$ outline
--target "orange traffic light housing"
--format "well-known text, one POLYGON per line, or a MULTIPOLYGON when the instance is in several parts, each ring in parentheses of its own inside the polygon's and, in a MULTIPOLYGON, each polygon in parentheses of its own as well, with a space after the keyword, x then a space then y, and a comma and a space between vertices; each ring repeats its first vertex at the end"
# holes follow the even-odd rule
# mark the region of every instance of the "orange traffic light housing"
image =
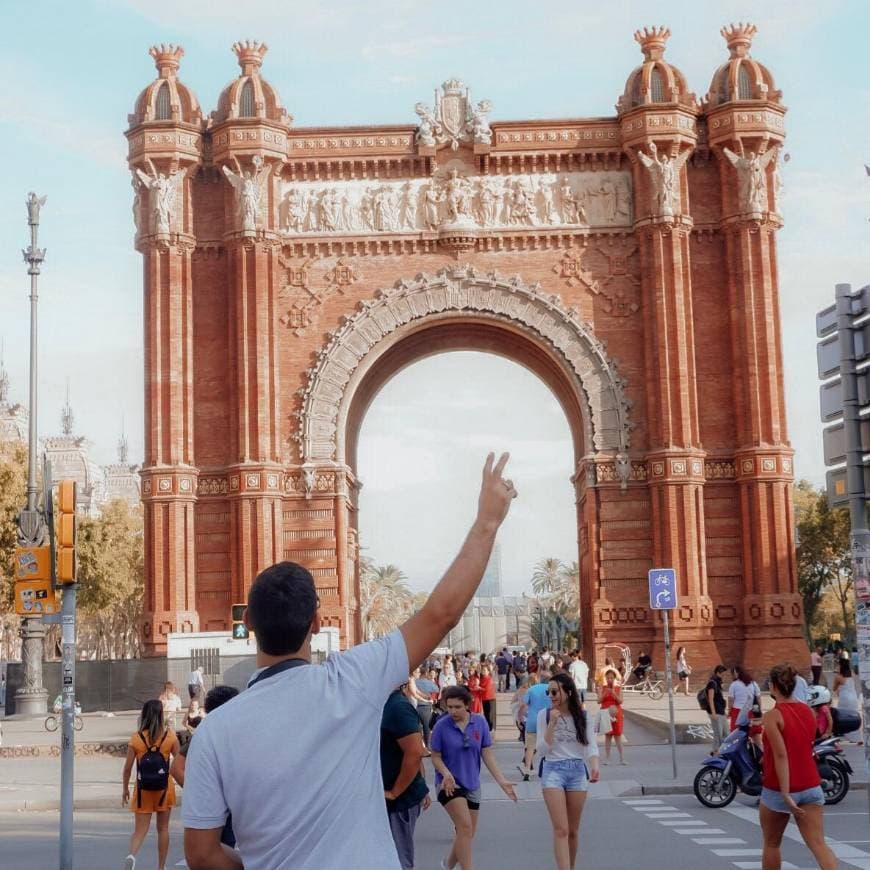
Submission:
POLYGON ((72 480, 64 480, 59 482, 58 489, 58 510, 56 555, 57 563, 57 582, 63 584, 76 583, 76 517, 75 513, 76 503, 76 482, 72 480))

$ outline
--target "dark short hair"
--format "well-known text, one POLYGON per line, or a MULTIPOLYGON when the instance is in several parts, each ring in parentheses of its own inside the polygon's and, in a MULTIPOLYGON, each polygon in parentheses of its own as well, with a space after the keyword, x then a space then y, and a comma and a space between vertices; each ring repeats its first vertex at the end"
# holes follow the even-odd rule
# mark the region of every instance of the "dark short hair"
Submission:
POLYGON ((230 700, 234 697, 239 694, 239 690, 233 686, 225 685, 219 685, 210 689, 206 695, 204 702, 204 707, 206 714, 210 713, 230 700))
POLYGON ((469 708, 472 703, 472 693, 464 686, 456 685, 447 687, 443 690, 442 697, 442 701, 446 707, 446 702, 451 699, 456 699, 460 700, 469 708))
POLYGON ((304 643, 317 610, 317 596, 313 577, 307 569, 293 562, 284 561, 267 568, 257 576, 249 591, 247 606, 249 622, 256 637, 259 649, 268 655, 279 656, 298 651, 304 643))

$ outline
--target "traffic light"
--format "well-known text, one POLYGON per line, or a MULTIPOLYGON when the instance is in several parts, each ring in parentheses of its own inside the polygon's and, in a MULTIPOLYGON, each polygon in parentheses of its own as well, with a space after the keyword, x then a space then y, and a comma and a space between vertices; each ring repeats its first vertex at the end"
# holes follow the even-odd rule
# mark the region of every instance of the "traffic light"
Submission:
POLYGON ((76 537, 76 482, 72 480, 64 480, 59 482, 58 489, 58 512, 56 557, 57 561, 57 583, 62 584, 76 583, 76 555, 75 551, 76 537))
POLYGON ((249 631, 244 622, 244 615, 246 608, 246 604, 233 604, 231 609, 232 627, 232 639, 249 639, 249 631))

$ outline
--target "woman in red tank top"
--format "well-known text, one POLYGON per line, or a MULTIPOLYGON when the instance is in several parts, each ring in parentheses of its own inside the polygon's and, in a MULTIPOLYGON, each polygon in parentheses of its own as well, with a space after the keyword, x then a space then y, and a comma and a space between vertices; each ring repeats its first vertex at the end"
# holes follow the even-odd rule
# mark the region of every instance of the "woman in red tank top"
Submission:
POLYGON ((813 743, 816 725, 812 710, 805 704, 792 698, 796 682, 796 671, 789 665, 778 665, 770 672, 770 693, 777 705, 762 717, 763 731, 762 791, 760 807, 760 822, 764 838, 762 866, 766 870, 778 870, 781 866, 781 843, 784 832, 792 813, 804 841, 822 870, 837 870, 837 859, 825 842, 823 817, 824 795, 820 786, 820 779, 813 755, 813 743))

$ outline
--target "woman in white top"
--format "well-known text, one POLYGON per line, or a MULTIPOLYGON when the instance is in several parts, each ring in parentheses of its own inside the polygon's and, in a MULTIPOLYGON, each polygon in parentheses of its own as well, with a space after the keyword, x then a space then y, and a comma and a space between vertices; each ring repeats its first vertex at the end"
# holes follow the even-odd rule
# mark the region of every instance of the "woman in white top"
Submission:
MULTIPOLYGON (((846 710, 860 714, 860 704, 849 659, 842 659, 838 660, 838 672, 834 679, 832 690, 837 696, 837 709, 846 710)), ((856 742, 860 745, 864 741, 861 728, 849 734, 843 735, 845 739, 856 742)))
POLYGON ((680 686, 682 683, 686 696, 689 696, 689 678, 693 669, 688 665, 686 657, 686 650, 684 646, 680 646, 676 652, 678 682, 674 693, 678 695, 680 686))
POLYGON ((753 679, 751 674, 743 666, 739 665, 732 670, 733 679, 729 687, 727 697, 727 711, 729 718, 729 730, 733 731, 740 725, 745 724, 752 719, 759 719, 759 724, 751 727, 749 735, 761 749, 761 740, 760 715, 761 692, 758 685, 753 679), (757 703, 758 709, 754 709, 757 703))
POLYGON ((554 675, 549 682, 548 693, 552 707, 537 714, 537 747, 539 754, 543 756, 541 779, 543 794, 553 830, 555 863, 557 870, 571 870, 575 865, 578 848, 578 832, 586 797, 587 782, 597 782, 599 778, 599 766, 597 742, 589 727, 576 685, 569 675, 563 672, 554 675))

